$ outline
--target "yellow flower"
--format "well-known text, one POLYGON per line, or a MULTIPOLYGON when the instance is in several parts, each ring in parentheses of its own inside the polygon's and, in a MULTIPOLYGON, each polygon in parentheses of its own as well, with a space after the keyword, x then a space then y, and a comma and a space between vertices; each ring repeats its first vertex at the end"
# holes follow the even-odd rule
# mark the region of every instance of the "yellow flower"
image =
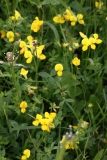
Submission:
POLYGON ((27 79, 28 70, 26 70, 23 68, 22 67, 20 74, 22 75, 27 79))
POLYGON ((87 38, 87 37, 84 33, 80 32, 79 33, 82 38, 87 38))
POLYGON ((25 51, 24 56, 26 59, 27 57, 26 63, 31 63, 32 61, 32 53, 29 51, 25 51))
POLYGON ((101 9, 102 5, 103 7, 103 2, 99 2, 95 1, 95 7, 99 9, 101 9))
POLYGON ((84 128, 88 128, 86 127, 90 124, 88 122, 84 121, 82 121, 81 127, 84 128))
POLYGON ((62 64, 56 64, 55 67, 56 72, 57 70, 57 75, 60 76, 62 76, 63 67, 62 64))
POLYGON ((80 24, 84 24, 83 15, 82 14, 78 14, 77 17, 77 19, 80 24))
POLYGON ((61 24, 65 23, 65 21, 64 17, 60 14, 56 15, 58 16, 53 17, 53 21, 56 23, 60 23, 61 24))
POLYGON ((52 118, 48 118, 47 120, 47 118, 43 118, 41 121, 41 126, 42 124, 41 128, 44 132, 45 130, 49 132, 50 132, 51 127, 52 128, 55 128, 55 125, 51 122, 53 121, 52 118))
POLYGON ((72 14, 69 9, 66 9, 66 10, 63 15, 63 16, 66 21, 70 21, 70 16, 71 18, 72 14))
POLYGON ((34 40, 34 39, 30 34, 28 37, 27 35, 27 40, 30 42, 34 40))
POLYGON ((95 40, 95 43, 98 44, 102 43, 102 40, 100 39, 98 39, 98 34, 94 33, 93 36, 95 40))
POLYGON ((39 31, 41 26, 43 25, 44 21, 38 19, 40 18, 36 17, 35 16, 35 20, 32 22, 31 26, 31 30, 35 31, 33 32, 38 32, 39 31))
POLYGON ((73 42, 73 46, 72 46, 74 49, 79 48, 79 43, 75 42, 73 42))
POLYGON ((21 18, 21 15, 20 14, 16 9, 15 12, 14 16, 11 16, 11 19, 14 20, 19 20, 17 19, 21 18))
POLYGON ((83 38, 81 42, 83 46, 82 49, 84 51, 86 51, 90 45, 91 49, 95 50, 96 49, 96 45, 94 44, 98 44, 102 43, 102 40, 100 39, 98 39, 98 34, 97 33, 93 34, 94 35, 89 38, 86 38, 88 37, 81 32, 79 32, 80 36, 83 38))
POLYGON ((86 51, 87 50, 90 43, 89 39, 87 38, 85 38, 81 41, 83 46, 82 49, 84 51, 86 51))
POLYGON ((56 116, 56 113, 54 112, 50 112, 52 113, 45 112, 44 116, 46 117, 44 118, 50 119, 50 121, 51 123, 56 116))
POLYGON ((23 54, 27 49, 27 44, 23 41, 21 40, 19 45, 21 49, 20 54, 23 54))
POLYGON ((26 101, 22 101, 20 104, 21 112, 24 113, 26 112, 27 104, 27 102, 26 101))
POLYGON ((73 129, 77 129, 79 127, 77 126, 72 126, 73 129))
POLYGON ((27 149, 23 151, 23 157, 22 155, 21 160, 27 160, 30 156, 30 151, 31 150, 27 149))
POLYGON ((38 115, 37 113, 36 118, 32 123, 34 126, 38 126, 39 124, 40 122, 41 124, 42 117, 39 113, 38 115))
POLYGON ((50 115, 50 116, 53 120, 56 116, 56 113, 55 112, 51 112, 50 115))
POLYGON ((14 33, 12 31, 8 31, 6 35, 6 36, 9 40, 9 42, 13 42, 14 40, 14 33))
POLYGON ((76 56, 72 61, 72 64, 76 65, 74 66, 79 66, 80 64, 80 58, 79 60, 76 56))
POLYGON ((91 49, 95 50, 96 49, 95 40, 93 37, 90 37, 89 40, 89 44, 91 48, 91 49))
POLYGON ((45 46, 43 45, 39 46, 37 46, 36 49, 35 54, 34 52, 35 56, 38 56, 36 57, 42 60, 46 59, 46 57, 43 53, 42 55, 42 50, 43 50, 45 46))
POLYGON ((71 24, 73 26, 75 26, 77 21, 77 17, 74 15, 73 14, 70 18, 71 24))
POLYGON ((21 17, 20 13, 16 10, 15 11, 15 19, 17 20, 21 17))
POLYGON ((6 34, 7 33, 3 30, 0 31, 1 37, 1 39, 5 38, 6 34))
POLYGON ((62 46, 65 47, 69 46, 69 43, 63 43, 62 46))

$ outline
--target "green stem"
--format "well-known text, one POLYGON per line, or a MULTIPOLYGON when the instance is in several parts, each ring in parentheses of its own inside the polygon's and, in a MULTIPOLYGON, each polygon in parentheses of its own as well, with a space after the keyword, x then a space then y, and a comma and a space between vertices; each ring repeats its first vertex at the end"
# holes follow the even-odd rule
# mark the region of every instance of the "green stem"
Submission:
POLYGON ((89 57, 90 52, 90 48, 89 48, 87 57, 85 65, 85 69, 86 69, 89 57))
POLYGON ((68 43, 68 42, 65 36, 62 26, 60 25, 61 32, 63 36, 65 42, 68 43))
MULTIPOLYGON (((36 69, 35 80, 36 80, 36 86, 38 86, 38 65, 40 65, 38 64, 38 58, 37 57, 36 58, 34 57, 34 65, 35 65, 35 69, 36 69)), ((35 55, 34 55, 35 56, 35 55)))
POLYGON ((10 134, 12 133, 11 126, 9 122, 8 115, 7 116, 5 105, 6 107, 6 103, 5 101, 3 107, 5 118, 6 116, 6 120, 10 134))
POLYGON ((76 113, 72 107, 69 103, 65 101, 65 102, 71 110, 75 116, 75 117, 77 120, 78 122, 79 120, 79 119, 76 114, 76 113))
POLYGON ((8 13, 7 17, 11 16, 10 15, 9 7, 9 3, 8 0, 5 0, 6 5, 7 9, 7 15, 8 13))
MULTIPOLYGON (((16 81, 17 83, 15 74, 14 69, 14 61, 12 59, 12 63, 10 65, 11 70, 12 78, 13 83, 16 90, 16 94, 18 98, 18 101, 20 101, 20 98, 19 91, 16 81)), ((14 54, 14 48, 12 53, 14 54)), ((13 58, 13 55, 12 56, 13 58)))

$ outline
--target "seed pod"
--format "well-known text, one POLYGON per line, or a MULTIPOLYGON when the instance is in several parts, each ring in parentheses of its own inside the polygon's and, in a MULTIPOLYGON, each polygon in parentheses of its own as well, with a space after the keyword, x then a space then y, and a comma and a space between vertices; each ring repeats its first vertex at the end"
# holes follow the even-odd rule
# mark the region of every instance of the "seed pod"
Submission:
POLYGON ((12 52, 8 52, 7 51, 6 56, 8 62, 12 62, 14 60, 13 53, 12 52))

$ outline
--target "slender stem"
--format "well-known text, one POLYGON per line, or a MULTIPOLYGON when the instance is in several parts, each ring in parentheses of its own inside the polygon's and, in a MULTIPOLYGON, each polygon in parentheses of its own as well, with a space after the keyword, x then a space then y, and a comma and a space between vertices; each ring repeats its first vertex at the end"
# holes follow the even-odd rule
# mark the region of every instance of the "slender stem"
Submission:
POLYGON ((11 16, 10 15, 9 7, 8 2, 9 4, 8 0, 5 0, 6 5, 7 9, 7 15, 8 13, 7 17, 11 16))
MULTIPOLYGON (((12 63, 10 65, 12 77, 13 83, 16 90, 16 93, 18 97, 18 101, 20 101, 20 99, 19 90, 17 86, 15 73, 14 70, 14 61, 12 59, 12 63)), ((13 54, 14 52, 14 48, 12 53, 13 54)), ((11 56, 13 57, 13 55, 11 56)))
MULTIPOLYGON (((36 71, 35 78, 36 82, 36 86, 38 86, 38 67, 39 63, 38 62, 38 58, 36 57, 34 57, 34 63, 36 71)), ((34 56, 35 56, 35 55, 34 54, 34 56)))
POLYGON ((68 42, 65 36, 62 26, 60 24, 60 28, 65 42, 68 43, 68 42))

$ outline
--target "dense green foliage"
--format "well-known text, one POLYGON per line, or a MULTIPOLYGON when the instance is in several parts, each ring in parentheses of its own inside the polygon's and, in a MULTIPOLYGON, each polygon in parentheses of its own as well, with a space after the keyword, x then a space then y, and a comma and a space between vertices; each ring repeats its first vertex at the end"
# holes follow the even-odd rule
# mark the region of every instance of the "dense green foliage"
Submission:
POLYGON ((14 0, 1 0, 0 3, 0 72, 0 160, 66 160, 107 160, 107 100, 107 1, 83 0, 14 0))

